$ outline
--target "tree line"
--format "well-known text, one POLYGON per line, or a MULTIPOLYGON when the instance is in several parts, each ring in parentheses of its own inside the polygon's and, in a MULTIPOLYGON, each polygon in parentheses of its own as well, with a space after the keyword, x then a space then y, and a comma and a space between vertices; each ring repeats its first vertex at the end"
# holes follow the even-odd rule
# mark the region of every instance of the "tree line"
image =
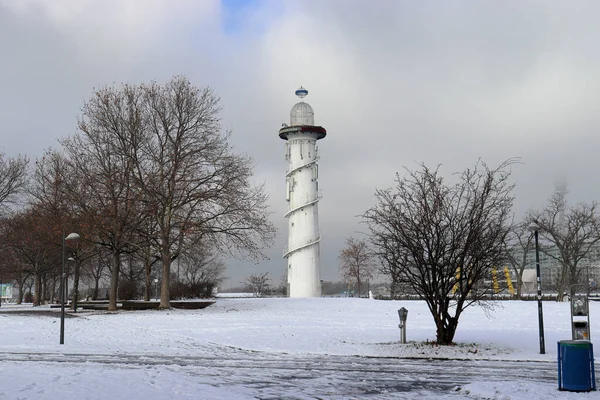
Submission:
POLYGON ((27 157, 0 158, 0 201, 2 205, 1 234, 4 257, 1 274, 15 281, 21 290, 28 279, 34 278, 36 304, 56 296, 65 234, 76 232, 82 238, 75 243, 67 243, 69 269, 73 263, 73 286, 76 293, 81 273, 91 281, 96 296, 100 279, 106 272, 110 278, 109 310, 116 310, 117 299, 141 284, 144 288, 144 298, 149 299, 158 278, 160 282, 160 308, 168 308, 173 295, 195 294, 224 280, 223 256, 257 260, 264 258, 263 250, 272 243, 276 231, 269 219, 265 187, 251 182, 253 162, 249 156, 235 152, 230 143, 230 132, 224 131, 220 124, 220 100, 210 88, 193 86, 185 77, 176 76, 164 84, 155 83, 97 88, 81 109, 75 133, 61 139, 58 149, 50 149, 30 166, 27 157), (170 281, 178 275, 177 286, 170 281))

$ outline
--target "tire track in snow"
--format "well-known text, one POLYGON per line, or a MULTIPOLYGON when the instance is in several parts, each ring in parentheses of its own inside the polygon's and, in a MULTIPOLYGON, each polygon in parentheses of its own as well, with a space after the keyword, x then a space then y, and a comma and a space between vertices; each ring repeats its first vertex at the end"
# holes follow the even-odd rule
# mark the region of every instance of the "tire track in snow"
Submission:
POLYGON ((233 348, 225 349, 216 347, 211 354, 192 356, 137 354, 77 354, 0 352, 5 361, 17 362, 56 363, 76 364, 84 368, 86 364, 101 364, 116 368, 174 368, 183 373, 200 378, 212 378, 224 385, 240 385, 255 389, 264 395, 263 399, 274 398, 290 390, 301 390, 311 398, 343 396, 378 397, 407 392, 433 398, 442 394, 451 398, 465 398, 458 389, 463 385, 477 381, 530 381, 550 384, 556 381, 556 364, 547 362, 525 362, 505 361, 409 359, 321 355, 290 355, 249 351, 233 348))

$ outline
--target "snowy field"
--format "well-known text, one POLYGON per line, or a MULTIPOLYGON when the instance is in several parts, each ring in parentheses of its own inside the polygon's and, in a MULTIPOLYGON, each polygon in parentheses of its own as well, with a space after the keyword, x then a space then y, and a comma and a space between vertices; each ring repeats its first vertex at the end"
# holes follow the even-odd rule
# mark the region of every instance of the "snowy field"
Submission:
MULTIPOLYGON (((556 369, 556 342, 571 338, 569 303, 544 302, 546 355, 539 354, 537 302, 508 301, 495 303, 494 312, 486 314, 481 308, 468 308, 461 317, 454 346, 441 347, 426 343, 435 340, 435 328, 425 303, 418 301, 388 301, 348 298, 288 299, 219 298, 214 305, 202 310, 83 312, 66 319, 65 344, 59 345, 59 309, 1 304, 0 313, 0 399, 292 399, 432 398, 503 399, 600 399, 600 392, 572 393, 557 391, 557 380, 548 378, 556 369), (354 372, 377 379, 376 365, 411 379, 433 373, 425 365, 436 365, 437 359, 464 370, 451 391, 437 392, 427 389, 412 391, 360 392, 361 380, 347 377, 354 372), (399 344, 398 311, 401 306, 408 309, 407 344, 399 344), (488 377, 477 370, 487 362, 505 368, 511 374, 488 377), (536 379, 536 368, 545 369, 546 379, 536 379), (312 379, 319 368, 326 372, 320 379, 312 379), (403 366, 411 371, 401 373, 403 366)), ((600 335, 600 326, 595 322, 600 314, 600 302, 590 302, 591 340, 600 335)))

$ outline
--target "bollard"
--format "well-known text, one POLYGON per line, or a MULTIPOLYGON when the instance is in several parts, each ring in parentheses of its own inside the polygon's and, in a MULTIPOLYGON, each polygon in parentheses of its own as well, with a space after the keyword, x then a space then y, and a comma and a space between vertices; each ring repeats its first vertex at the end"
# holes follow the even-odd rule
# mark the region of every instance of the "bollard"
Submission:
POLYGON ((398 311, 400 322, 399 326, 400 330, 400 340, 402 344, 406 344, 406 323, 408 310, 403 307, 398 310, 398 311))

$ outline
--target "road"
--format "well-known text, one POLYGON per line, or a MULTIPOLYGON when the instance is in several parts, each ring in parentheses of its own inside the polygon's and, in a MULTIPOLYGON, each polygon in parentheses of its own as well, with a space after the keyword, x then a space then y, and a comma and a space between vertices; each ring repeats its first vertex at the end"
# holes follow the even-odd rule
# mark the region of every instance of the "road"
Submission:
POLYGON ((173 368, 193 379, 216 382, 221 386, 233 386, 251 388, 258 399, 299 398, 288 393, 302 393, 303 398, 321 399, 344 398, 368 398, 387 399, 407 395, 423 398, 464 398, 465 394, 460 392, 460 386, 476 381, 530 381, 556 384, 556 364, 548 362, 526 362, 377 358, 323 355, 308 355, 304 356, 255 352, 214 345, 207 349, 206 355, 190 357, 159 355, 23 353, 0 353, 3 360, 20 364, 39 363, 58 366, 62 365, 77 366, 81 371, 92 366, 102 365, 112 369, 144 368, 149 369, 173 368))

